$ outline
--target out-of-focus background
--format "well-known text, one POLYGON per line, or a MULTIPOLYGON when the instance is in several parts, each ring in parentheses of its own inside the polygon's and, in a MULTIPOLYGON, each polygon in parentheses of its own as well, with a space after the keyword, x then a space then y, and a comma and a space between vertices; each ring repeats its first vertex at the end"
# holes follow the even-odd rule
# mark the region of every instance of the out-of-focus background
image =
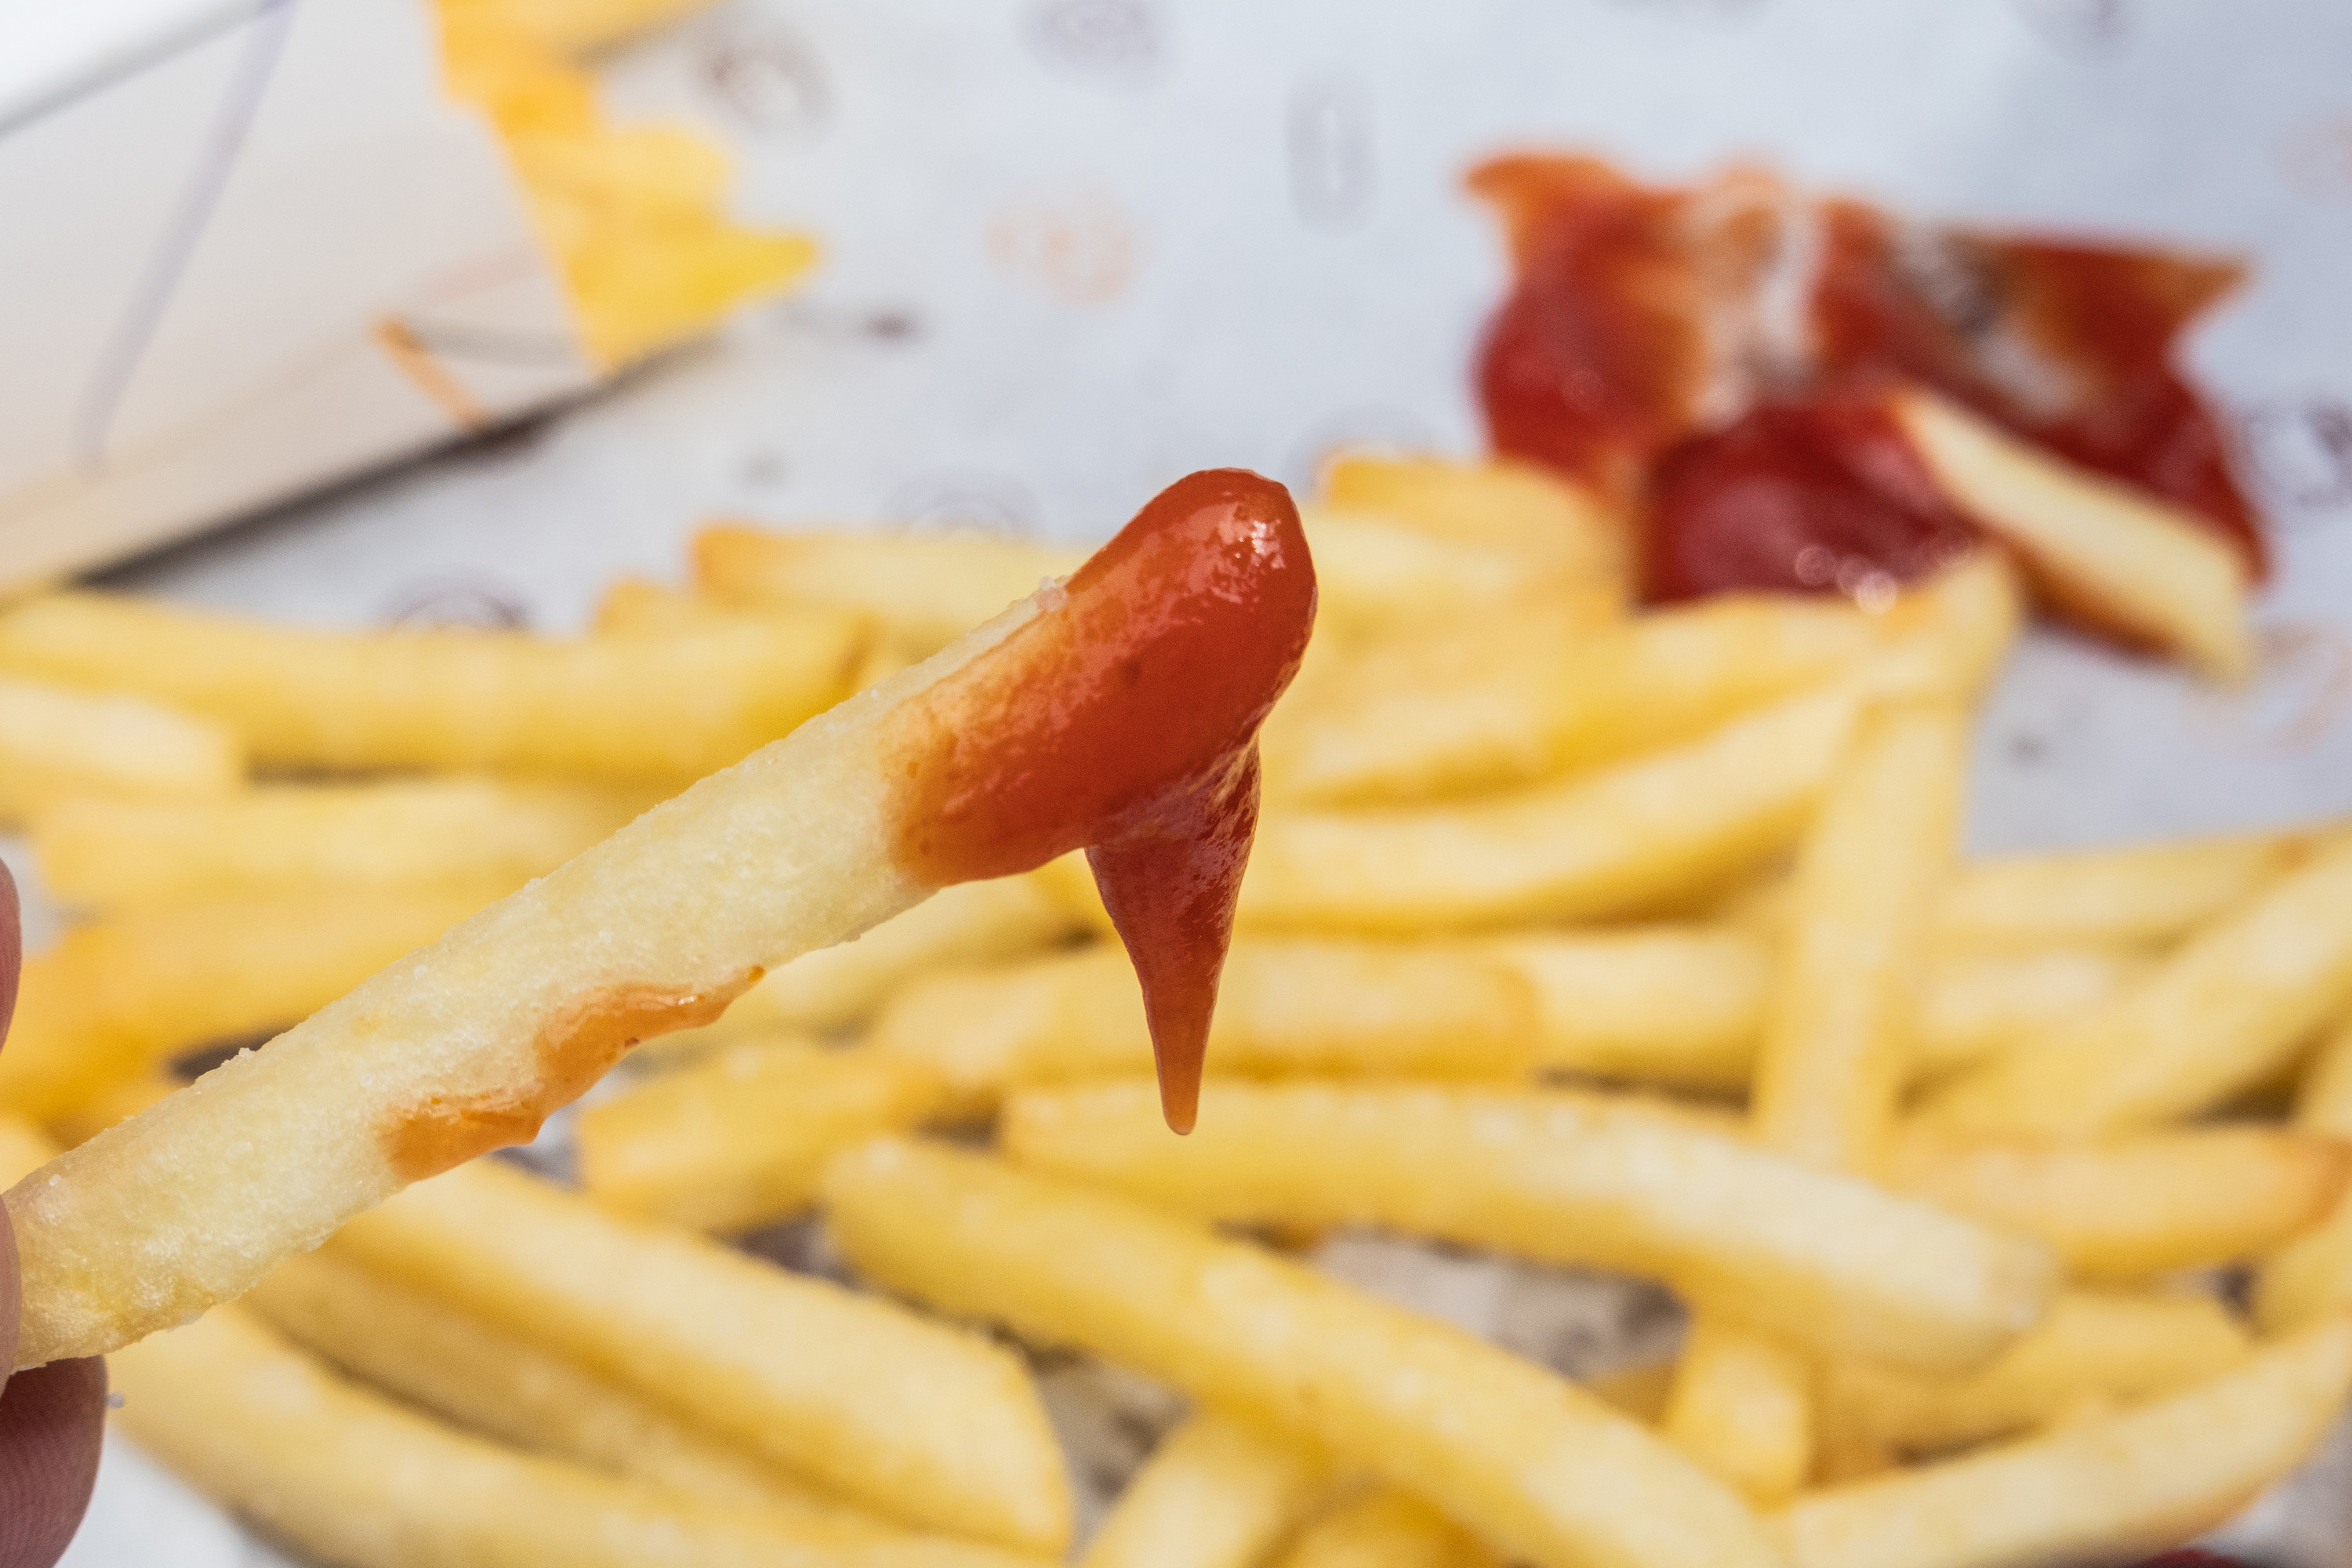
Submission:
MULTIPOLYGON (((2013 663, 1982 727, 1969 837, 1980 851, 2291 822, 2352 809, 2352 318, 2343 301, 2352 211, 2352 8, 2277 0, 2216 8, 2189 0, 1990 0, 1975 7, 1860 0, 1499 0, 1424 6, 1176 0, 733 0, 601 58, 603 101, 615 119, 690 122, 732 150, 737 216, 817 236, 824 258, 802 287, 571 402, 117 568, 108 582, 193 602, 329 625, 447 617, 571 628, 616 572, 675 572, 687 533, 711 515, 923 528, 961 523, 1070 542, 1105 536, 1156 489, 1192 467, 1243 464, 1301 483, 1331 449, 1370 443, 1469 453, 1482 442, 1466 366, 1506 276, 1496 229, 1460 187, 1471 163, 1508 147, 1586 147, 1662 180, 1758 158, 1806 187, 1850 191, 1935 218, 2145 238, 2251 254, 2253 283, 2196 333, 2189 362, 2229 417, 2277 545, 2278 577, 2260 610, 2263 671, 2234 692, 2043 628, 2013 663)), ((117 1454, 72 1564, 192 1568, 273 1559, 152 1469, 117 1454)), ((223 10, 222 31, 307 25, 302 0, 223 10)), ((15 214, 0 222, 1 279, 36 237, 15 214)))

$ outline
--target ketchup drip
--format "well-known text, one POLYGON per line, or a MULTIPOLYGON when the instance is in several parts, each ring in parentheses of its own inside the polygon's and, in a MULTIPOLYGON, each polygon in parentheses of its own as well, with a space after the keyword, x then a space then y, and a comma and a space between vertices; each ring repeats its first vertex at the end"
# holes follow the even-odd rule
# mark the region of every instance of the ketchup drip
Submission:
POLYGON ((1317 605, 1314 572, 1295 506, 1282 486, 1243 469, 1195 472, 1160 493, 1071 577, 1059 596, 996 646, 908 703, 898 742, 897 859, 910 874, 936 885, 1014 874, 1082 846, 1141 984, 1167 1119, 1179 1133, 1193 1126, 1206 1035, 1258 810, 1257 728, 1299 666, 1317 605))

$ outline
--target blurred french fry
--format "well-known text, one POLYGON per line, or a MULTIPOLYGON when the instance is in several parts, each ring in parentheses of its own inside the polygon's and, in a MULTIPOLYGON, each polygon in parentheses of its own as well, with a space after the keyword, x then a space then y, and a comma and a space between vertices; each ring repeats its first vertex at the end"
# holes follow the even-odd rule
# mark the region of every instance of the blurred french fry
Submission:
POLYGON ((1676 1365, 1674 1361, 1660 1361, 1616 1369, 1581 1379, 1582 1384, 1591 1393, 1633 1418, 1654 1426, 1663 1419, 1669 1401, 1676 1365))
POLYGON ((343 784, 266 784, 209 801, 169 804, 87 800, 63 801, 34 820, 29 836, 47 891, 64 903, 90 909, 308 889, 341 889, 358 899, 385 888, 477 880, 519 886, 612 833, 654 802, 647 792, 481 778, 436 778, 343 784))
POLYGON ((2307 861, 2326 841, 2326 833, 2288 833, 2218 836, 2099 849, 1994 858, 1962 867, 1945 898, 1938 918, 1938 936, 1948 943, 2003 948, 2169 944, 2230 910, 2283 873, 2307 861))
MULTIPOLYGON (((1212 1075, 1488 1078, 1521 1077, 1531 1068, 1536 1015, 1530 987, 1512 971, 1470 950, 1438 944, 1243 936, 1234 942, 1224 967, 1204 1064, 1212 1075)), ((985 1110, 1010 1086, 1129 1076, 1149 1069, 1152 1058, 1137 980, 1122 949, 1108 945, 998 969, 940 974, 911 985, 885 1008, 868 1038, 873 1049, 924 1064, 945 1077, 965 1111, 985 1110)))
POLYGON ((600 1205, 614 1213, 712 1232, 747 1232, 793 1215, 813 1203, 825 1163, 843 1148, 877 1133, 912 1129, 948 1102, 947 1082, 932 1068, 900 1055, 780 1041, 739 1043, 703 1061, 651 1079, 580 1110, 574 1131, 581 1187, 600 1205))
MULTIPOLYGON (((2352 1194, 2340 1198, 2326 1221, 2291 1241, 2263 1264, 2256 1278, 2253 1302, 2256 1318, 2267 1332, 2283 1331, 2352 1308, 2352 1194)), ((2352 1016, 2333 1028, 2315 1055, 2300 1088, 2294 1110, 2294 1125, 2310 1133, 2352 1142, 2352 1016)))
POLYGON ((1056 1554, 1068 1542, 1072 1506, 1058 1449, 1024 1368, 998 1346, 824 1281, 787 1272, 688 1234, 622 1221, 554 1185, 494 1162, 478 1161, 417 1185, 348 1224, 335 1245, 344 1256, 544 1346, 890 1519, 1023 1550, 1056 1554))
POLYGON ((1975 1142, 1927 1130, 1899 1138, 1887 1163, 1886 1179, 1898 1189, 2016 1234, 2038 1237, 2056 1250, 2077 1279, 2130 1282, 2180 1269, 2252 1259, 2317 1223, 2338 1199, 2352 1171, 2352 1147, 2327 1137, 2263 1125, 2221 1125, 2141 1133, 2099 1142, 1975 1142))
MULTIPOLYGON (((1544 562, 1496 543, 1441 537, 1402 519, 1373 511, 1310 505, 1300 509, 1318 580, 1318 635, 1349 643, 1451 624, 1475 614, 1483 614, 1530 594, 1569 591, 1544 562)), ((1582 585, 1591 605, 1577 612, 1579 619, 1604 618, 1621 597, 1613 588, 1582 585)))
POLYGON ((778 290, 810 270, 819 257, 817 244, 806 235, 740 228, 715 216, 609 227, 557 248, 591 360, 604 366, 621 365, 708 331, 732 308, 751 297, 778 290))
POLYGON ((523 1568, 551 1563, 591 1568, 694 1563, 717 1568, 1009 1568, 1038 1561, 959 1542, 867 1536, 863 1528, 780 1510, 727 1507, 549 1458, 527 1455, 448 1427, 337 1376, 239 1307, 225 1304, 194 1323, 157 1334, 109 1358, 110 1382, 124 1401, 117 1419, 131 1438, 209 1496, 308 1553, 354 1568, 412 1568, 421 1563, 523 1568))
POLYGON ((446 25, 455 27, 497 28, 551 54, 568 57, 591 52, 643 31, 661 26, 706 8, 710 0, 436 0, 436 7, 446 25))
MULTIPOLYGON (((1539 1007, 1538 1065, 1549 1070, 1708 1089, 1744 1089, 1752 1072, 1772 968, 1769 939, 1727 922, 1516 933, 1484 941, 1479 950, 1516 969, 1534 985, 1539 1007)), ((2019 1044, 2036 1032, 2106 1001, 2146 973, 2152 961, 2130 949, 1979 952, 1964 949, 1942 951, 1932 960, 1920 1000, 1913 1066, 1918 1075, 1936 1076, 2019 1044)))
POLYGON ((1893 411, 1939 485, 1959 508, 2026 559, 2042 594, 2085 619, 2181 655, 2212 675, 2235 678, 2249 669, 2252 654, 2245 618, 2248 565, 2238 549, 2210 527, 2152 494, 2081 468, 1926 391, 1915 389, 1896 395, 1893 411))
POLYGON ((55 1156, 58 1145, 49 1135, 29 1120, 13 1113, 0 1112, 0 1187, 14 1184, 55 1156))
POLYGON ((1274 1560, 1277 1568, 1503 1568, 1500 1556, 1417 1498, 1384 1486, 1341 1502, 1306 1526, 1293 1542, 1274 1560))
POLYGON ((1664 1435, 1691 1458, 1761 1508, 1776 1504, 1794 1495, 1812 1469, 1814 1440, 1813 1366, 1811 1358, 1736 1321, 1703 1315, 1695 1319, 1675 1369, 1673 1384, 1659 1425, 1664 1435))
POLYGON ((1877 1167, 1899 1093, 1909 1072, 1928 956, 1927 928, 1955 850, 1965 749, 1964 716, 1950 704, 1882 704, 1865 715, 1800 852, 1791 914, 1764 1021, 1750 1109, 1761 1143, 1822 1167, 1869 1173, 1877 1167))
POLYGON ((827 1175, 830 1230, 855 1268, 882 1286, 957 1314, 994 1319, 1044 1342, 1076 1343, 1213 1404, 1268 1421, 1323 1445, 1336 1462, 1405 1484, 1496 1547, 1539 1568, 1731 1568, 1776 1561, 1741 1503, 1641 1426, 1550 1372, 1440 1322, 1380 1301, 1328 1277, 1120 1198, 1024 1174, 984 1157, 903 1141, 878 1141, 843 1157, 827 1175))
POLYGON ((749 607, 790 606, 828 607, 871 617, 893 639, 926 655, 1036 591, 1042 580, 1065 577, 1084 560, 1086 552, 1034 545, 982 533, 777 532, 731 522, 702 528, 692 542, 693 563, 698 589, 719 601, 749 607))
POLYGON ((1516 552, 1568 579, 1602 586, 1622 601, 1630 592, 1630 554, 1624 524, 1588 491, 1539 467, 1503 458, 1460 463, 1435 458, 1351 453, 1334 458, 1322 476, 1322 497, 1338 509, 1380 512, 1444 539, 1516 552))
MULTIPOLYGON (((850 942, 805 953, 772 972, 734 1001, 714 1024, 654 1041, 655 1051, 665 1057, 732 1040, 794 1030, 826 1032, 863 1024, 896 992, 930 971, 1014 959, 1045 947, 1077 930, 1079 922, 1065 903, 1046 890, 1040 872, 1026 876, 959 884, 879 924, 850 942)), ((1093 881, 1081 855, 1067 858, 1089 889, 1093 881)))
POLYGON ((1167 1435, 1124 1489, 1078 1561, 1078 1568, 1255 1568, 1328 1496, 1332 1481, 1328 1462, 1297 1439, 1217 1412, 1197 1412, 1167 1435))
POLYGON ((1984 1362, 2032 1322, 2054 1283, 2055 1261, 2042 1247, 1845 1175, 1814 1170, 1638 1099, 1569 1092, 1315 1084, 1207 1086, 1197 1131, 1182 1142, 1151 1134, 1150 1085, 1135 1081, 1013 1096, 999 1124, 1006 1156, 1024 1165, 1129 1194, 1201 1219, 1317 1227, 1363 1223, 1558 1264, 1606 1268, 1667 1280, 1687 1298, 1824 1353, 1868 1355, 1925 1369, 1963 1369, 1984 1362))
POLYGON ((805 1478, 745 1448, 727 1443, 527 1338, 500 1330, 436 1298, 352 1262, 332 1242, 320 1251, 286 1259, 240 1301, 281 1333, 347 1373, 466 1428, 521 1447, 723 1505, 777 1509, 848 1525, 864 1522, 878 1536, 891 1529, 814 1486, 805 1478))
POLYGON ((540 194, 561 191, 587 202, 608 204, 650 215, 696 215, 715 210, 726 200, 732 173, 727 153, 717 144, 692 132, 664 126, 599 127, 587 132, 518 136, 509 140, 509 153, 526 184, 540 194))
POLYGON ((734 762, 838 700, 866 635, 855 616, 715 625, 669 635, 562 640, 470 628, 348 632, 300 629, 92 593, 55 593, 0 613, 0 668, 88 689, 123 690, 211 717, 240 734, 257 763, 318 768, 486 768, 625 779, 692 779, 734 762))
POLYGON ((1544 596, 1364 650, 1305 695, 1294 695, 1265 735, 1268 788, 1283 798, 1324 805, 1399 804, 1517 785, 1693 739, 1737 715, 1819 684, 1851 668, 1885 641, 1881 623, 1843 603, 1731 597, 1645 615, 1619 626, 1597 626, 1571 604, 1544 596))
POLYGON ((0 677, 0 825, 15 825, 66 801, 82 798, 137 801, 199 800, 227 794, 240 785, 245 771, 243 750, 234 733, 211 721, 127 695, 96 693, 31 680, 0 677))
POLYGON ((2252 1340, 2218 1300, 2199 1294, 2149 1295, 2075 1289, 2061 1294, 2041 1322, 1986 1368, 1959 1378, 1930 1378, 1847 1359, 1826 1368, 1825 1418, 1898 1451, 1926 1456, 2042 1427, 2095 1397, 2131 1402, 2168 1393, 2222 1375, 2242 1363, 2252 1352, 2252 1340))
POLYGON ((2237 1371, 2160 1399, 2081 1422, 2056 1434, 1802 1498, 1771 1521, 1795 1568, 2016 1568, 2044 1563, 2126 1561, 2178 1544, 2222 1521, 2309 1456, 2336 1420, 2352 1384, 2352 1321, 2335 1321, 2265 1347, 2237 1371))
POLYGON ((1690 742, 1559 783, 1472 801, 1347 812, 1270 806, 1262 819, 1236 917, 1244 928, 1393 934, 1625 916, 1728 880, 1786 849, 1800 832, 1851 730, 1861 697, 1852 689, 1831 689, 1769 706, 1690 742))
POLYGON ((25 963, 16 1017, 0 1060, 0 1106, 45 1121, 188 1050, 287 1026, 336 998, 372 973, 437 937, 511 889, 505 881, 385 889, 362 894, 312 891, 172 905, 137 910, 77 927, 25 963))
POLYGON ((2084 1135, 2155 1123, 2210 1109, 2287 1067, 2315 1029, 2352 1001, 2352 842, 2326 850, 2182 945, 2147 980, 2098 1009, 1956 1078, 1927 1099, 1921 1114, 1935 1126, 1976 1131, 2084 1135))
POLYGON ((181 1079, 162 1071, 155 1071, 110 1085, 47 1119, 47 1129, 64 1147, 72 1147, 152 1106, 184 1086, 181 1079))

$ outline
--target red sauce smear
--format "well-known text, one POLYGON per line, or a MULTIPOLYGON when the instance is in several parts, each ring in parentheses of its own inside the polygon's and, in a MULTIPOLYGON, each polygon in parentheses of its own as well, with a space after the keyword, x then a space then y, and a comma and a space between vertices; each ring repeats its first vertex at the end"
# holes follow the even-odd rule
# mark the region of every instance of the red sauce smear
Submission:
POLYGON ((1646 592, 1656 600, 1738 588, 1853 589, 1857 581, 1911 581, 1944 563, 1974 526, 1914 482, 1925 476, 1898 431, 1868 406, 1899 384, 1925 384, 2064 458, 2174 500, 2237 545, 2258 577, 2266 563, 2255 516, 2233 474, 2221 428, 2174 363, 2182 330, 2242 278, 2237 263, 2114 246, 1906 225, 1859 201, 1746 203, 1738 171, 1699 189, 1643 187, 1592 158, 1525 155, 1498 159, 1472 173, 1469 186, 1497 207, 1515 258, 1516 285, 1491 321, 1477 361, 1477 383, 1496 450, 1549 464, 1632 506, 1642 520, 1646 592), (1774 249, 1811 225, 1816 250, 1798 285, 1797 342, 1763 350, 1720 330, 1754 303, 1774 249))
POLYGON ((1069 579, 1060 597, 988 651, 931 687, 902 709, 896 858, 911 875, 937 885, 1015 874, 1081 846, 1141 984, 1167 1121, 1179 1133, 1193 1126, 1206 1036, 1259 805, 1256 730, 1299 666, 1316 611, 1315 574, 1295 506, 1283 486, 1244 470, 1195 472, 1161 492, 1069 579))
POLYGON ((535 1075, 531 1079, 476 1095, 432 1096, 385 1122, 380 1134, 388 1164, 404 1183, 424 1180, 498 1148, 530 1142, 550 1113, 577 1099, 607 1073, 628 1050, 649 1037, 709 1024, 762 973, 757 967, 727 984, 694 992, 646 984, 621 984, 593 992, 561 1009, 543 1026, 533 1044, 535 1075))

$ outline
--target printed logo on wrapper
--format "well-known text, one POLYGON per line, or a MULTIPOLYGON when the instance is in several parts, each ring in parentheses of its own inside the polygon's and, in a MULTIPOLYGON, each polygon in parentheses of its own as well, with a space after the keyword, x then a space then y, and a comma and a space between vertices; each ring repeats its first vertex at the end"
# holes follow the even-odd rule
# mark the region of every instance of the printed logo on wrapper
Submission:
POLYGON ((814 142, 822 136, 833 121, 833 96, 828 74, 815 48, 797 29, 766 21, 719 35, 711 42, 701 61, 701 74, 712 95, 740 122, 765 138, 782 142, 814 142))
POLYGON ((1137 85, 1154 75, 1165 56, 1163 18, 1147 0, 1044 0, 1029 9, 1023 29, 1030 47, 1047 65, 1126 85, 1137 85))
POLYGON ((880 509, 880 515, 911 532, 974 531, 1016 541, 1033 541, 1041 535, 1041 509, 1034 491, 1013 476, 981 468, 957 468, 932 471, 909 477, 892 489, 880 509))
POLYGON ((382 619, 388 626, 405 628, 467 627, 498 630, 518 630, 529 627, 532 619, 526 595, 513 584, 494 576, 460 574, 419 581, 390 595, 382 619))
POLYGON ((2236 422, 2238 453, 2262 493, 2268 512, 2283 528, 2297 530, 2314 525, 2317 514, 2341 514, 2352 507, 2352 400, 2330 395, 2271 399, 2244 410, 2236 422))
POLYGON ((2273 163, 2280 177, 2289 189, 2311 200, 2330 203, 2352 201, 2352 114, 2340 114, 2294 126, 2281 135, 2273 145, 2273 163))
POLYGON ((1286 141, 1292 203, 1301 220, 1313 227, 1335 231, 1353 226, 1370 216, 1376 193, 1377 170, 1372 100, 1364 83, 1349 75, 1310 79, 1293 89, 1287 112, 1286 141))
POLYGON ((987 234, 988 253, 1009 276, 1038 287, 1061 303, 1081 306, 1104 304, 1124 294, 1139 267, 1142 245, 1140 226, 1116 197, 1101 186, 1090 184, 1012 204, 990 222, 987 234))
POLYGON ((2136 16, 2131 0, 2012 0, 2017 12, 2030 28, 2055 49, 2077 58, 2100 58, 2115 57, 2128 47, 2136 16))
POLYGON ((2214 749, 2262 758, 2291 758, 2309 752, 2337 730, 2352 707, 2352 630, 2326 621, 2297 621, 2263 626, 2255 632, 2255 676, 2236 689, 2196 683, 2187 695, 2187 716, 2192 729, 2214 749))

